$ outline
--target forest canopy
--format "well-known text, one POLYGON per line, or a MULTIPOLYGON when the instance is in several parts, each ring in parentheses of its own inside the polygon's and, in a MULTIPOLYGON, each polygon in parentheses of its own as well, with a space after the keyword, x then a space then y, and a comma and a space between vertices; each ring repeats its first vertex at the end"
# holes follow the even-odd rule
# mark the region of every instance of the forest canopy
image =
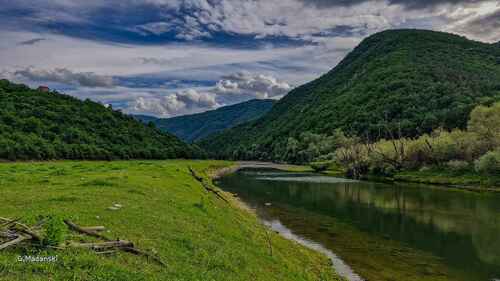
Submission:
POLYGON ((440 128, 447 130, 466 128, 468 116, 473 108, 479 105, 490 105, 500 100, 500 50, 496 45, 472 41, 454 34, 420 30, 390 30, 368 37, 332 70, 318 79, 294 89, 274 106, 270 112, 258 120, 244 124, 202 141, 200 145, 218 157, 227 158, 239 158, 283 161, 289 138, 300 139, 305 132, 332 136, 338 128, 349 135, 355 135, 371 141, 390 137, 390 133, 401 132, 404 137, 416 137, 440 128))
POLYGON ((0 80, 0 159, 13 160, 85 159, 99 160, 126 159, 150 159, 189 158, 196 157, 202 154, 198 148, 185 144, 174 136, 160 131, 153 126, 146 126, 133 118, 103 105, 89 100, 82 101, 72 97, 55 92, 46 92, 31 89, 25 85, 12 83, 6 80, 0 80))

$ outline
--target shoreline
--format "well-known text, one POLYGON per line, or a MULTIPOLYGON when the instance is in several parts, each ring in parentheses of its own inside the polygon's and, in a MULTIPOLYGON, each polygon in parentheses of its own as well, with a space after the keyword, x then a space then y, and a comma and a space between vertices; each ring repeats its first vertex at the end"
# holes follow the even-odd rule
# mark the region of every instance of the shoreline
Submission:
POLYGON ((391 183, 396 184, 401 183, 418 184, 427 185, 430 187, 440 188, 446 190, 466 191, 471 192, 481 193, 485 192, 490 193, 500 193, 500 187, 487 187, 479 185, 471 184, 465 184, 455 183, 451 180, 447 181, 442 181, 438 182, 426 179, 425 180, 425 176, 418 176, 418 174, 414 180, 403 175, 396 175, 392 177, 374 176, 366 176, 360 180, 375 182, 384 183, 391 183))
MULTIPOLYGON (((158 256, 169 267, 160 267, 148 260, 128 254, 105 257, 86 250, 76 251, 55 250, 59 256, 59 262, 50 267, 39 267, 35 264, 27 264, 20 267, 15 261, 19 253, 17 249, 1 252, 0 263, 7 275, 2 279, 14 280, 39 279, 51 274, 58 280, 71 280, 83 275, 93 280, 104 277, 110 280, 153 280, 184 277, 189 279, 238 280, 320 280, 320 276, 327 276, 323 280, 340 281, 327 257, 283 238, 269 231, 269 235, 272 239, 273 255, 269 254, 269 245, 259 219, 236 206, 230 195, 223 195, 231 201, 229 205, 206 191, 201 184, 189 174, 189 168, 193 169, 210 184, 208 171, 231 166, 235 162, 182 160, 154 161, 103 161, 39 162, 35 165, 27 163, 0 165, 0 172, 3 176, 0 185, 4 201, 17 203, 0 205, 0 213, 8 217, 22 217, 24 222, 30 223, 39 220, 39 216, 54 216, 72 220, 83 226, 103 225, 109 238, 122 237, 133 242, 141 248, 158 256), (119 204, 123 207, 116 211, 108 209, 115 204, 119 204), (67 270, 67 264, 72 264, 72 270, 67 270)), ((65 236, 64 241, 80 241, 78 234, 65 236)), ((94 242, 90 239, 81 242, 94 242)))
POLYGON ((331 250, 326 248, 321 244, 317 242, 311 241, 295 234, 290 230, 281 224, 278 228, 271 222, 265 220, 258 217, 256 211, 237 196, 232 193, 225 191, 214 183, 214 180, 216 180, 245 168, 266 168, 277 169, 283 171, 288 171, 305 170, 304 166, 281 164, 262 162, 238 162, 231 166, 218 169, 208 174, 211 183, 225 194, 230 196, 231 200, 235 206, 252 215, 255 215, 263 227, 267 228, 287 240, 291 241, 311 250, 323 255, 331 261, 331 266, 337 275, 348 281, 364 281, 364 278, 354 272, 354 269, 343 260, 335 253, 331 250))
POLYGON ((313 170, 308 168, 307 166, 303 166, 287 164, 280 164, 268 162, 250 161, 239 161, 234 164, 228 167, 220 168, 213 172, 209 175, 212 180, 216 180, 226 175, 231 174, 243 169, 250 168, 256 169, 260 168, 267 169, 275 169, 283 171, 296 172, 313 172, 313 170))

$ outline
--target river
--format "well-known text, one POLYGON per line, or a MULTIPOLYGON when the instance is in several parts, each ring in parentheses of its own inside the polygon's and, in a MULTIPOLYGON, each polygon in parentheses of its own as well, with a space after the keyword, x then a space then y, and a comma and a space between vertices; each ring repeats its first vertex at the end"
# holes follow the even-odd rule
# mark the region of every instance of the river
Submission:
POLYGON ((255 211, 263 222, 284 236, 324 253, 330 257, 337 271, 350 280, 389 281, 481 281, 500 280, 500 193, 475 193, 443 188, 409 184, 388 184, 354 181, 308 173, 293 173, 267 169, 245 169, 217 180, 216 184, 224 190, 235 194, 255 211))

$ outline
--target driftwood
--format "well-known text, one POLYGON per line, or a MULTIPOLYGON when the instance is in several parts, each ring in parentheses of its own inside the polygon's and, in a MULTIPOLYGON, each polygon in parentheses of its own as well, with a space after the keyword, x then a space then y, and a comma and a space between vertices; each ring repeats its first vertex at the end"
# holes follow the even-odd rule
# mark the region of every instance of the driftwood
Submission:
POLYGON ((106 241, 107 242, 96 243, 92 243, 70 244, 71 247, 84 248, 88 248, 97 251, 100 253, 111 252, 105 250, 111 250, 113 249, 120 250, 150 259, 163 266, 168 266, 160 258, 154 255, 142 250, 136 248, 132 242, 128 241, 120 240, 114 241, 96 232, 88 229, 95 229, 95 227, 81 227, 69 220, 63 221, 73 230, 86 235, 106 241))
POLYGON ((229 202, 225 197, 220 194, 220 192, 212 188, 207 184, 204 181, 202 177, 198 176, 194 170, 193 171, 192 167, 188 167, 190 172, 193 177, 194 178, 203 186, 206 191, 213 193, 220 199, 227 203, 229 203, 229 202))
POLYGON ((16 246, 26 241, 37 242, 41 241, 40 235, 39 235, 29 227, 19 222, 21 218, 17 218, 13 219, 0 217, 0 250, 3 250, 12 247, 16 246))
POLYGON ((18 219, 13 219, 8 221, 4 221, 1 225, 0 223, 0 229, 7 227, 10 225, 11 225, 19 221, 22 218, 16 218, 18 219))
POLYGON ((40 235, 34 231, 29 227, 21 223, 17 222, 14 224, 14 228, 19 231, 31 237, 32 240, 38 241, 42 241, 42 239, 40 235))
POLYGON ((145 258, 150 259, 161 265, 165 267, 167 266, 167 264, 163 262, 160 258, 154 255, 134 247, 126 247, 122 249, 123 251, 131 253, 137 255, 147 257, 145 258))
POLYGON ((116 241, 101 242, 93 243, 72 243, 71 242, 70 247, 79 248, 84 248, 91 249, 97 251, 101 251, 105 250, 114 249, 125 248, 134 247, 133 243, 129 241, 119 240, 116 241))
MULTIPOLYGON (((103 241, 91 243, 78 243, 69 241, 66 245, 54 247, 52 246, 44 246, 47 248, 58 250, 63 250, 67 248, 85 248, 93 250, 100 254, 110 254, 118 251, 122 251, 145 257, 149 260, 154 261, 163 266, 167 265, 158 257, 145 251, 136 248, 131 241, 121 240, 113 240, 97 232, 106 230, 105 226, 82 227, 69 220, 64 220, 64 223, 72 230, 79 233, 96 238, 103 241)), ((44 239, 33 229, 40 226, 44 222, 40 222, 34 227, 30 227, 18 221, 21 219, 10 219, 0 217, 0 250, 15 246, 27 241, 34 242, 40 242, 44 239)))
POLYGON ((71 229, 77 232, 103 240, 108 241, 112 241, 112 239, 110 239, 96 232, 97 231, 88 230, 88 228, 85 228, 81 227, 69 220, 64 220, 64 223, 71 229))
POLYGON ((84 227, 81 229, 87 230, 85 231, 98 232, 102 232, 106 230, 107 229, 103 226, 96 226, 92 227, 84 227))
POLYGON ((15 239, 2 244, 0 244, 0 250, 6 249, 6 248, 17 245, 24 241, 32 239, 33 238, 29 236, 25 236, 21 235, 15 239))

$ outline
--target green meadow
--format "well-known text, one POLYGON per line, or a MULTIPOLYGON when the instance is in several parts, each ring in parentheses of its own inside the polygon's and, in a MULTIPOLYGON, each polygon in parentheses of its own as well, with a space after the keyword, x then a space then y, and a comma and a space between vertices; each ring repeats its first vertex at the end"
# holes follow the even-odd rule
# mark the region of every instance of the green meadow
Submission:
MULTIPOLYGON (((190 166, 210 183, 209 175, 219 168, 230 166, 231 162, 173 160, 166 161, 80 162, 65 161, 61 162, 9 163, 0 164, 0 217, 21 218, 22 222, 32 225, 41 217, 51 216, 71 220, 82 226, 105 226, 107 238, 131 240, 138 248, 158 256, 167 266, 162 266, 145 257, 123 252, 100 255, 88 249, 44 249, 29 246, 5 249, 0 256, 0 280, 69 280, 116 281, 131 280, 232 280, 338 280, 328 258, 286 239, 264 228, 253 213, 238 207, 238 202, 229 194, 223 194, 230 202, 224 202, 205 190, 189 173, 190 166), (57 256, 57 262, 35 263, 18 262, 18 256, 57 256), (117 205, 121 208, 110 208, 117 205)), ((69 231, 63 231, 66 240, 83 240, 87 238, 69 231)))

